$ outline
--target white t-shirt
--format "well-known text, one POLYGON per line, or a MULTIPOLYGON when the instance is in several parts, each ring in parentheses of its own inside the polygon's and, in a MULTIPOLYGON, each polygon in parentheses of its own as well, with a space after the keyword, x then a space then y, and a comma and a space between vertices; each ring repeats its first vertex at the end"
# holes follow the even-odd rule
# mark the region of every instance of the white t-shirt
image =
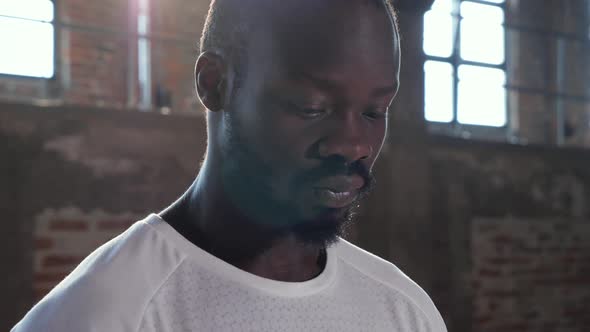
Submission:
POLYGON ((192 244, 158 216, 153 213, 92 253, 66 278, 43 299, 13 328, 13 332, 47 331, 52 332, 77 332, 94 331, 107 332, 130 331, 162 332, 203 331, 389 331, 442 332, 446 330, 443 320, 427 294, 391 263, 385 261, 343 240, 328 248, 326 266, 322 273, 314 279, 303 282, 283 282, 262 278, 239 269, 211 255, 192 244))

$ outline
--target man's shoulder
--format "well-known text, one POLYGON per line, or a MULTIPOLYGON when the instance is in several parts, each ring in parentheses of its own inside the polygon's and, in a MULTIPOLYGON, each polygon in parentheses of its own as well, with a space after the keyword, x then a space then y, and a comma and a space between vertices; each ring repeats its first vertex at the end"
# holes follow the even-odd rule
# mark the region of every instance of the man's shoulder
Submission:
POLYGON ((374 284, 389 291, 391 295, 396 297, 403 296, 408 303, 423 313, 433 326, 435 331, 446 331, 444 322, 437 308, 427 293, 394 264, 364 250, 344 240, 339 240, 336 251, 339 259, 357 273, 374 284))
POLYGON ((339 240, 337 247, 337 251, 339 259, 367 277, 386 286, 397 289, 407 289, 413 292, 417 292, 427 296, 422 289, 405 274, 394 264, 359 247, 345 240, 339 240))
POLYGON ((178 266, 183 258, 179 252, 167 244, 165 238, 160 235, 150 223, 150 217, 137 222, 123 233, 100 247, 83 260, 77 268, 36 305, 28 313, 19 324, 14 327, 13 332, 30 331, 63 331, 67 330, 88 331, 113 331, 120 330, 131 331, 136 330, 144 310, 158 289, 178 266))

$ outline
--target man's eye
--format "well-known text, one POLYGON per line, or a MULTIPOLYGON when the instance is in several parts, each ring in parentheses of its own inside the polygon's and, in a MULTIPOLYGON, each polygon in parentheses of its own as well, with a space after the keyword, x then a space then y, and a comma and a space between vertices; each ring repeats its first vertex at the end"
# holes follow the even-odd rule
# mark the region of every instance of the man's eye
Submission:
POLYGON ((322 107, 316 107, 302 106, 295 104, 290 104, 290 108, 298 115, 306 119, 313 119, 321 117, 329 113, 329 109, 322 107))
POLYGON ((317 108, 300 108, 299 113, 303 116, 307 118, 315 118, 320 117, 327 113, 327 109, 317 108))
POLYGON ((387 114, 387 110, 386 108, 384 109, 370 109, 364 112, 363 115, 367 118, 372 120, 381 119, 385 118, 387 114))

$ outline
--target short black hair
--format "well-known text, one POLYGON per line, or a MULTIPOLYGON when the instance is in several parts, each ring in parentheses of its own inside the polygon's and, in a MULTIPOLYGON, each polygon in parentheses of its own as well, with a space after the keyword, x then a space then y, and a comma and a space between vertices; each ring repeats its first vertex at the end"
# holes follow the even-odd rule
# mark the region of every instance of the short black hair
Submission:
MULTIPOLYGON (((249 33, 252 29, 253 20, 249 15, 247 10, 243 10, 244 6, 255 6, 267 0, 212 0, 204 26, 199 46, 200 52, 210 51, 218 54, 224 57, 234 65, 238 81, 246 61, 246 51, 249 38, 249 33)), ((397 16, 392 0, 357 0, 363 1, 367 4, 371 4, 385 9, 392 23, 394 31, 395 38, 399 38, 399 34, 397 16)))

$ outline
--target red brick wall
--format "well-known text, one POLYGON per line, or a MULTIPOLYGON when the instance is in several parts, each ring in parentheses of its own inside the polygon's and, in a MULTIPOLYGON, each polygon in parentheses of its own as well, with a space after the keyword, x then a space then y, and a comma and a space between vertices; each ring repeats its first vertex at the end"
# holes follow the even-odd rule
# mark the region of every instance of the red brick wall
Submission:
POLYGON ((87 255, 97 247, 121 232, 134 221, 161 210, 175 200, 193 181, 205 149, 205 125, 203 119, 192 116, 166 116, 156 113, 128 112, 67 107, 45 108, 16 104, 0 103, 0 211, 2 211, 3 229, 0 235, 0 258, 7 266, 0 282, 0 331, 8 331, 31 307, 37 300, 67 274, 87 255))
POLYGON ((58 73, 58 78, 64 89, 62 99, 69 103, 83 105, 105 106, 113 108, 121 108, 125 106, 127 94, 127 83, 128 57, 127 34, 130 28, 128 22, 129 7, 127 1, 115 0, 95 1, 91 2, 79 0, 58 1, 57 17, 65 26, 58 32, 61 43, 60 51, 62 71, 58 73))
POLYGON ((199 40, 209 6, 209 0, 151 0, 151 30, 155 38, 152 39, 152 71, 154 87, 158 86, 171 94, 172 110, 178 112, 193 112, 202 108, 194 89, 194 65, 199 53, 199 40))
POLYGON ((69 50, 69 70, 70 74, 69 83, 62 98, 69 103, 81 105, 91 105, 121 109, 126 105, 127 95, 127 41, 120 38, 114 38, 108 35, 102 35, 95 32, 77 31, 70 31, 69 36, 70 45, 69 50))
POLYGON ((436 259, 431 263, 437 274, 436 284, 431 293, 447 321, 449 330, 467 332, 509 331, 586 332, 590 329, 589 312, 582 309, 590 307, 590 222, 590 152, 582 150, 532 147, 487 143, 433 136, 430 147, 432 218, 431 234, 435 239, 436 259))
MULTIPOLYGON (((100 1, 60 0, 56 2, 58 20, 65 24, 58 32, 56 55, 59 61, 55 80, 0 77, 0 98, 27 101, 39 98, 69 104, 115 108, 136 107, 137 82, 129 84, 127 74, 136 65, 134 12, 136 0, 110 0, 100 1)), ((508 28, 508 68, 509 84, 538 90, 509 92, 509 104, 512 114, 511 126, 516 137, 522 141, 546 144, 556 144, 556 128, 557 100, 554 95, 558 93, 580 96, 588 95, 590 78, 590 49, 587 43, 569 41, 565 43, 564 54, 566 61, 563 86, 557 86, 556 37, 508 28)), ((151 14, 151 59, 152 89, 159 88, 171 96, 172 112, 194 112, 202 108, 194 93, 193 67, 198 53, 198 42, 210 0, 148 0, 151 14)), ((588 15, 582 15, 587 9, 587 0, 564 1, 558 0, 546 0, 540 7, 537 0, 507 0, 507 24, 526 28, 564 33, 583 38, 587 36, 588 15)), ((563 101, 563 111, 568 127, 565 144, 579 146, 590 146, 590 101, 563 101)))
MULTIPOLYGON (((137 0, 107 0, 101 1, 61 0, 56 2, 56 21, 62 24, 57 30, 55 55, 57 59, 55 78, 50 80, 20 77, 0 76, 0 99, 26 101, 41 99, 48 102, 117 109, 137 107, 137 74, 137 56, 136 52, 137 34, 135 17, 137 0), (127 75, 131 72, 131 80, 127 75)), ((202 108, 194 92, 193 75, 194 63, 198 54, 198 42, 209 2, 208 0, 149 0, 151 13, 151 41, 152 95, 158 86, 171 94, 173 112, 193 112, 202 108)))
POLYGON ((473 222, 472 244, 474 304, 473 331, 535 332, 542 331, 587 331, 590 327, 590 225, 587 221, 565 220, 547 220, 487 219, 473 222))
POLYGON ((47 294, 53 287, 67 276, 84 258, 98 247, 127 229, 131 224, 145 216, 137 214, 127 213, 112 214, 99 210, 86 213, 75 207, 56 209, 47 209, 39 214, 35 219, 34 231, 33 284, 35 302, 47 294))
POLYGON ((0 98, 5 99, 27 100, 36 99, 47 99, 53 102, 116 108, 122 108, 126 102, 127 85, 126 80, 128 50, 127 46, 128 22, 128 5, 126 0, 85 1, 79 0, 55 1, 56 16, 54 22, 61 22, 61 28, 56 24, 56 43, 55 56, 57 60, 54 79, 47 80, 41 79, 4 77, 0 78, 0 98))

